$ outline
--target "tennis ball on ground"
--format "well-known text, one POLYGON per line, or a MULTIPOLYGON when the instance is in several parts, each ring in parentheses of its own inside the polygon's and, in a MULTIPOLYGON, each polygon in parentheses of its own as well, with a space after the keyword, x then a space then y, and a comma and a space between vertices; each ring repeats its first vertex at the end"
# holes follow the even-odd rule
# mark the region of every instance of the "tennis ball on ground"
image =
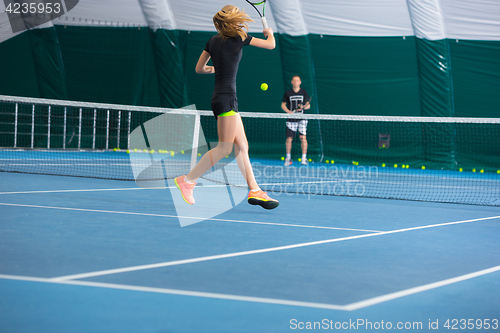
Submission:
POLYGON ((126 150, 127 154, 129 154, 131 152, 128 150, 126 150))
POLYGON ((484 173, 484 170, 482 169, 481 168, 480 173, 484 173))
POLYGON ((406 168, 409 169, 409 165, 406 165, 406 168))
POLYGON ((472 172, 476 172, 476 171, 475 167, 473 170, 472 168, 472 172))
POLYGON ((312 162, 312 159, 308 159, 309 162, 312 162))
POLYGON ((394 164, 394 168, 397 168, 398 165, 396 164, 394 164))
POLYGON ((463 168, 459 168, 459 172, 462 172, 463 170, 463 168))
POLYGON ((137 152, 137 149, 134 149, 134 152, 137 152))
POLYGON ((185 151, 181 150, 181 154, 184 154, 184 152, 185 151))
POLYGON ((425 170, 425 166, 422 166, 422 170, 425 170))
POLYGON ((301 158, 298 158, 298 161, 301 162, 301 158))
POLYGON ((497 174, 500 174, 500 170, 497 170, 497 174))
POLYGON ((330 163, 333 164, 336 162, 333 160, 331 160, 330 163))
POLYGON ((198 153, 198 156, 201 156, 201 153, 198 153))
POLYGON ((266 91, 268 88, 268 84, 266 83, 262 83, 261 86, 261 90, 266 91))
POLYGON ((325 164, 329 164, 329 160, 324 161, 327 163, 325 164))
POLYGON ((171 151, 170 154, 172 156, 176 155, 175 154, 174 151, 171 151))
POLYGON ((385 167, 386 166, 385 163, 382 163, 382 167, 385 167))
POLYGON ((283 157, 281 157, 281 160, 284 161, 286 159, 283 157))
POLYGON ((152 154, 156 151, 154 149, 149 152, 152 154))
POLYGON ((352 161, 353 165, 358 165, 359 163, 360 162, 354 161, 352 161))

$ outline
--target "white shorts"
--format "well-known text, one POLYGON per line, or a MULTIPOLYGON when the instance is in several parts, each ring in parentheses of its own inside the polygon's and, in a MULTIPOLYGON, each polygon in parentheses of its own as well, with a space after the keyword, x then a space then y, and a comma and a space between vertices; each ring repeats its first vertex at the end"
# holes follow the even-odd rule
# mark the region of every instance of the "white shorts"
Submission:
POLYGON ((298 129, 299 135, 306 135, 307 126, 308 120, 306 119, 302 119, 298 121, 287 121, 286 123, 287 129, 286 133, 286 137, 295 137, 297 131, 298 129))

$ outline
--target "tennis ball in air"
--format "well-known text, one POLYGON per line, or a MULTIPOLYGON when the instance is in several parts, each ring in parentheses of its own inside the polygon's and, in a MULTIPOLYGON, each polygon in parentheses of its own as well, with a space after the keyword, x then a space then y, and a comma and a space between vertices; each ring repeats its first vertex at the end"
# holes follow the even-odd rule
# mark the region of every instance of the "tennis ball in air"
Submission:
POLYGON ((268 88, 268 84, 266 83, 262 83, 261 86, 261 90, 266 91, 268 88))

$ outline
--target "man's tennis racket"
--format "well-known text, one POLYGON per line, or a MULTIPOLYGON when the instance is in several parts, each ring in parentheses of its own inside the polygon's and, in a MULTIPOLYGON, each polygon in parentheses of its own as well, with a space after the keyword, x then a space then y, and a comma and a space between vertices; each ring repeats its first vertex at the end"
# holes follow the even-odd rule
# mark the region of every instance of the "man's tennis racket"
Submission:
POLYGON ((265 17, 265 10, 266 0, 258 2, 255 2, 247 0, 245 1, 251 4, 258 13, 261 18, 264 29, 268 29, 268 26, 267 21, 265 17), (262 14, 256 6, 259 6, 257 5, 262 5, 262 14))

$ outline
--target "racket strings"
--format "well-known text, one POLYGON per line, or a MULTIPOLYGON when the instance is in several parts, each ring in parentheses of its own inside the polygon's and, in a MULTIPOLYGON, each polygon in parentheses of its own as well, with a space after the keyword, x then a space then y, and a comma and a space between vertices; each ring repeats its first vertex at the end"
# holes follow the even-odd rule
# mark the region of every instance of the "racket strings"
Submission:
POLYGON ((262 1, 258 2, 254 2, 247 0, 245 1, 252 5, 262 19, 265 15, 265 4, 267 0, 262 1), (256 6, 258 6, 259 5, 263 5, 262 10, 262 14, 256 6))

